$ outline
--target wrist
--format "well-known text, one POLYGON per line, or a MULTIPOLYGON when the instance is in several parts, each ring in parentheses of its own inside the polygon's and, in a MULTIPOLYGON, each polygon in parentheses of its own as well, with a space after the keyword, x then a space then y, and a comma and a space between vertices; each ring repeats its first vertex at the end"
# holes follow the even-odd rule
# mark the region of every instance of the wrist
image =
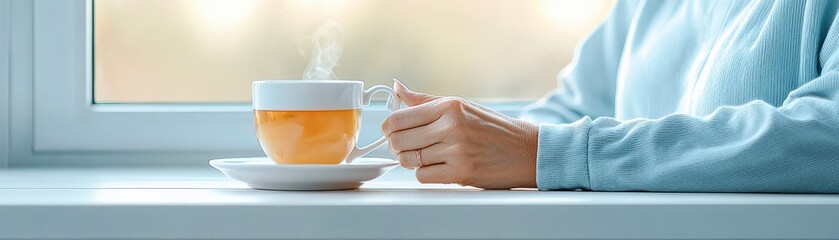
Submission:
POLYGON ((548 190, 573 189, 581 189, 588 190, 592 189, 592 185, 590 181, 588 158, 588 151, 589 131, 592 126, 592 119, 585 117, 575 122, 564 124, 542 124, 539 129, 539 138, 537 142, 537 157, 536 164, 537 188, 548 190))
POLYGON ((523 187, 530 188, 537 188, 537 158, 538 150, 539 130, 539 126, 526 121, 521 121, 518 123, 522 132, 521 136, 522 136, 521 142, 523 145, 518 148, 522 150, 520 163, 521 163, 523 167, 522 181, 523 187))

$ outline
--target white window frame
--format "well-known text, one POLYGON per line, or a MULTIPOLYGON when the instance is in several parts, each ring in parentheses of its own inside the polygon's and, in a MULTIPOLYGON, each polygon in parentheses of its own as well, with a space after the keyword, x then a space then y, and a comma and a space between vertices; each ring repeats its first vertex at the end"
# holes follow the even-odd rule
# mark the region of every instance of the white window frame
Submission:
MULTIPOLYGON (((92 65, 91 0, 73 0, 51 1, 39 0, 35 1, 14 1, 10 3, 11 20, 10 73, 11 82, 10 95, 11 106, 9 166, 146 166, 206 164, 207 158, 231 156, 264 156, 257 143, 253 129, 253 118, 250 104, 92 104, 92 65)), ((381 102, 365 108, 360 143, 371 142, 380 136, 379 126, 388 113, 381 102)), ((526 102, 505 102, 486 104, 505 114, 516 115, 526 102)), ((370 154, 374 156, 390 156, 384 147, 370 154)))
POLYGON ((9 129, 10 115, 9 104, 10 96, 8 91, 9 87, 10 70, 11 30, 11 4, 10 0, 0 0, 0 168, 4 168, 8 166, 9 150, 9 129))

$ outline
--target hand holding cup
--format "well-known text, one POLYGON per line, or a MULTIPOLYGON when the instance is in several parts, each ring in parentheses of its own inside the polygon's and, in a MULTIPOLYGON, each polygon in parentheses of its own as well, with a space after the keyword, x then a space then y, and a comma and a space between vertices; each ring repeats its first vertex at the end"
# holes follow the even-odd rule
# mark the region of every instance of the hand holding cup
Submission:
POLYGON ((488 108, 459 97, 449 97, 435 96, 412 91, 395 79, 394 88, 397 95, 408 107, 394 112, 382 124, 382 132, 389 140, 390 151, 397 156, 402 166, 406 168, 416 168, 416 178, 423 183, 453 183, 489 189, 504 189, 525 187, 536 188, 536 157, 539 127, 534 124, 507 116, 488 108))

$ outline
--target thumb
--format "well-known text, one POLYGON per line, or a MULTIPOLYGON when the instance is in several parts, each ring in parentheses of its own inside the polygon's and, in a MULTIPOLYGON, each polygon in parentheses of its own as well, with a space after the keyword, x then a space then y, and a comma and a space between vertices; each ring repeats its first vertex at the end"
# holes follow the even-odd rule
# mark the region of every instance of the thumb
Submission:
POLYGON ((398 98, 402 101, 408 106, 413 106, 425 103, 439 98, 441 97, 423 93, 415 92, 409 89, 397 79, 393 77, 394 85, 394 90, 398 98))

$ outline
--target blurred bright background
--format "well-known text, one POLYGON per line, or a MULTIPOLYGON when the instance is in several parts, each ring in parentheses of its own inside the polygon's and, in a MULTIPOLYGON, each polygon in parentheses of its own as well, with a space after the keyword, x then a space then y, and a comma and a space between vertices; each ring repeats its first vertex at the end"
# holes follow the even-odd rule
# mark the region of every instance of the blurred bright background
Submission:
POLYGON ((341 79, 361 79, 369 86, 376 84, 390 84, 390 77, 397 77, 416 90, 442 95, 457 95, 479 100, 499 101, 536 99, 557 86, 556 75, 571 59, 575 45, 605 18, 612 5, 612 0, 141 0, 94 0, 94 99, 100 103, 191 103, 250 102, 250 82, 259 79, 301 79, 310 54, 312 33, 325 21, 334 21, 345 27, 343 57, 334 72, 341 79))

